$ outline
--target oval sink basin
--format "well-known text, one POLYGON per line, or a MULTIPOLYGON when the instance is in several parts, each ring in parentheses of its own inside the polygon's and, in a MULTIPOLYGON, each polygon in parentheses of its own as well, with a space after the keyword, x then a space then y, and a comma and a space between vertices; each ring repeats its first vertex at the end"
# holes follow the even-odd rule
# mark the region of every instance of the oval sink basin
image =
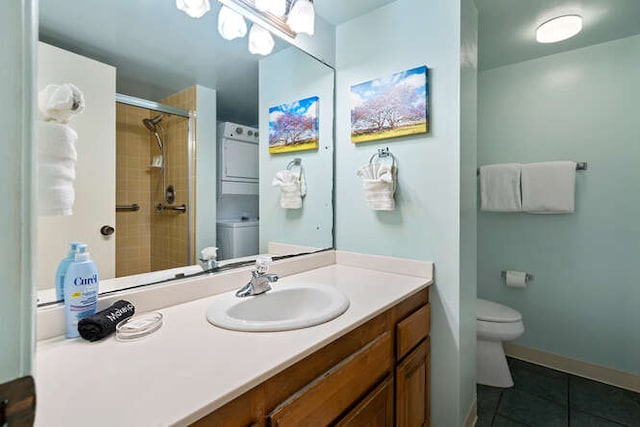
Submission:
POLYGON ((219 296, 207 311, 207 318, 210 323, 223 328, 240 331, 278 331, 298 329, 317 325, 333 319, 344 313, 349 306, 349 300, 344 294, 335 288, 321 285, 276 285, 275 289, 261 295, 241 298, 235 296, 235 291, 219 296))

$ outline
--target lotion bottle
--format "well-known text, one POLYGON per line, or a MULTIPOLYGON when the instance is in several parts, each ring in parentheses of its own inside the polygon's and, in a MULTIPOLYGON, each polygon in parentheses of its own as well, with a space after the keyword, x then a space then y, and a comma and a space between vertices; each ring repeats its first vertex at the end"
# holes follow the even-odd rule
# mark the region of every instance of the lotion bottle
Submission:
POLYGON ((90 254, 87 250, 87 244, 79 244, 73 261, 69 266, 66 273, 64 281, 64 295, 66 326, 66 338, 74 338, 80 336, 77 327, 79 320, 90 316, 96 313, 99 282, 98 271, 96 265, 90 258, 90 254))
POLYGON ((81 243, 79 242, 70 242, 70 249, 66 257, 60 262, 56 272, 55 280, 56 296, 56 301, 62 301, 64 298, 64 281, 65 275, 70 265, 75 259, 75 255, 77 248, 81 243))

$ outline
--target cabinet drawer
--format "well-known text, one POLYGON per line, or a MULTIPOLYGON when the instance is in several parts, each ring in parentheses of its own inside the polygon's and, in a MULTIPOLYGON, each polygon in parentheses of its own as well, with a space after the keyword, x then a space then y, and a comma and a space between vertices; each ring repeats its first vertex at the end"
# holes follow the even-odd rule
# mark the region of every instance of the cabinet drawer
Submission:
POLYGON ((335 421, 337 417, 356 402, 382 378, 390 371, 393 362, 391 337, 389 332, 385 332, 360 350, 341 362, 323 375, 312 382, 279 406, 268 416, 271 427, 297 426, 301 425, 310 426, 325 426, 335 421))
POLYGON ((426 304, 407 317, 396 325, 397 346, 396 351, 397 360, 401 360, 407 353, 429 334, 430 326, 430 304, 426 304))

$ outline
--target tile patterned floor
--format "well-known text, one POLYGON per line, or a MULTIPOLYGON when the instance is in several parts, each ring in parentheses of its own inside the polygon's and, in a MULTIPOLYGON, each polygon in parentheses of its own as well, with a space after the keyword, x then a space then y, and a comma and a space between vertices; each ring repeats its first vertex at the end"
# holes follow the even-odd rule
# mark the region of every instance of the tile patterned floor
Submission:
POLYGON ((618 388, 515 359, 508 358, 514 382, 514 388, 505 389, 477 385, 478 403, 478 421, 475 427, 622 427, 640 427, 640 394, 618 388))

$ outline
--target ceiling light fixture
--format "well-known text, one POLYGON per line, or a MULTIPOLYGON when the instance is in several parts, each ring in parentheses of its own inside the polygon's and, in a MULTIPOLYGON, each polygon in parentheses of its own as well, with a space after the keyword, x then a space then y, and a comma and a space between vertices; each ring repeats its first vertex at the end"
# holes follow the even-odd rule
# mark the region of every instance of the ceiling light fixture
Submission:
POLYGON ((536 40, 540 43, 553 43, 568 39, 579 33, 582 29, 582 17, 578 15, 564 15, 552 19, 541 24, 536 31, 536 40))
POLYGON ((193 18, 200 18, 210 10, 210 4, 209 0, 176 0, 176 6, 179 10, 183 11, 188 15, 193 18))

